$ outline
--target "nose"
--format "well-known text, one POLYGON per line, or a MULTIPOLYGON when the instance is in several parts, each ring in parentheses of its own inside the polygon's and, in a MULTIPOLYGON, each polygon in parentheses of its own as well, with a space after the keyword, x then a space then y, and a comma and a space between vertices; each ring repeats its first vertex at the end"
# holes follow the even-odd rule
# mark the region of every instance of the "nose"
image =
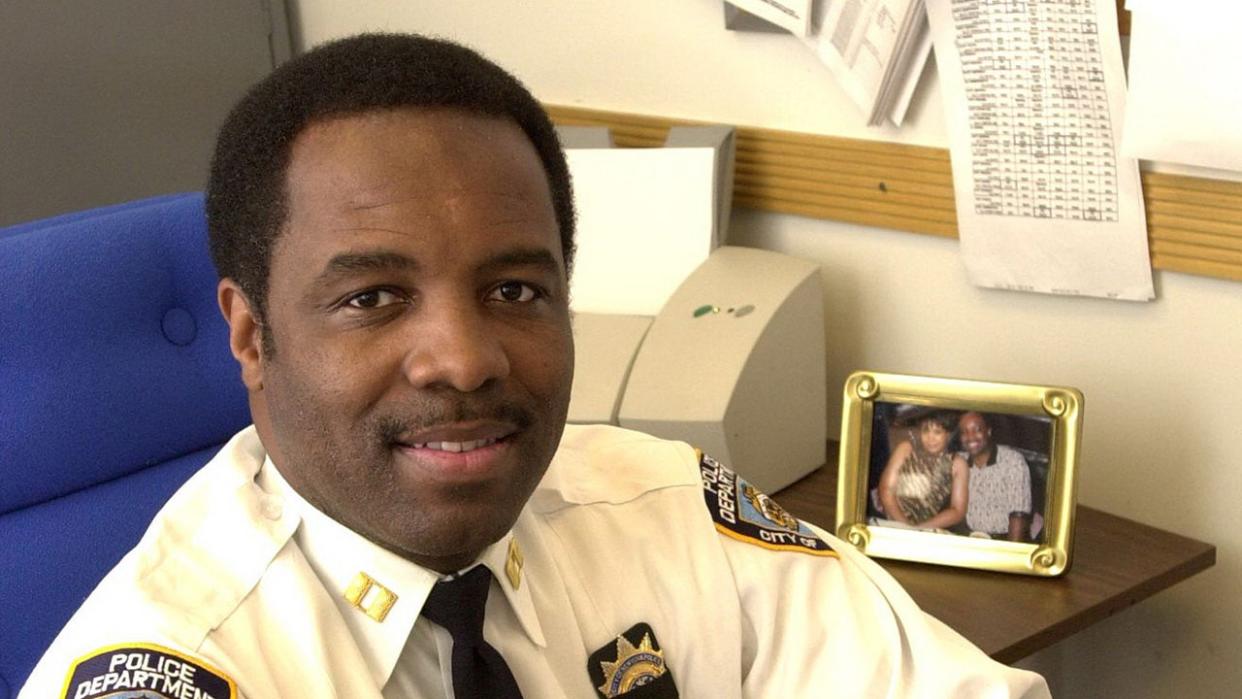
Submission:
POLYGON ((419 388, 449 388, 462 392, 472 392, 507 376, 510 368, 508 357, 496 328, 487 322, 484 309, 471 308, 469 303, 453 303, 434 309, 424 309, 420 319, 410 330, 410 348, 403 364, 404 373, 412 385, 419 388))

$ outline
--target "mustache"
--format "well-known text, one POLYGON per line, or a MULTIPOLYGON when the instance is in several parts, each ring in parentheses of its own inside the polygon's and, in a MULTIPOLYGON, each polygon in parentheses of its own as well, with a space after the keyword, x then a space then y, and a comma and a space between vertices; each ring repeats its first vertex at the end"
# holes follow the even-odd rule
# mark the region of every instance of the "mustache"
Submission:
POLYGON ((530 427, 535 422, 531 411, 521 405, 509 402, 487 403, 478 403, 467 401, 448 401, 427 405, 412 406, 411 414, 391 414, 378 417, 375 422, 374 432, 383 443, 389 444, 401 441, 402 436, 448 424, 476 421, 492 421, 510 423, 520 430, 530 427))

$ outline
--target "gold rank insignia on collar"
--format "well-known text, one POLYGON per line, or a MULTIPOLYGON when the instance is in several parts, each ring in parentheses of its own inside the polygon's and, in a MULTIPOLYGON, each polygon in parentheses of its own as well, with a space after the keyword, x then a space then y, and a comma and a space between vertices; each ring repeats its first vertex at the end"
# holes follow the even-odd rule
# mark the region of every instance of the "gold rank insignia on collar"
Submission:
POLYGON ((588 661, 588 672, 599 697, 603 699, 624 698, 628 693, 642 687, 642 696, 654 699, 676 699, 679 695, 672 674, 665 661, 664 654, 655 638, 654 632, 647 623, 639 623, 616 638, 615 642, 608 644, 591 655, 588 661))
POLYGON ((364 572, 359 571, 355 576, 343 594, 344 599, 375 621, 382 623, 397 600, 396 594, 364 572))
POLYGON ((523 556, 515 536, 509 542, 505 571, 507 577, 512 587, 516 590, 520 587, 522 570, 524 562, 523 556))

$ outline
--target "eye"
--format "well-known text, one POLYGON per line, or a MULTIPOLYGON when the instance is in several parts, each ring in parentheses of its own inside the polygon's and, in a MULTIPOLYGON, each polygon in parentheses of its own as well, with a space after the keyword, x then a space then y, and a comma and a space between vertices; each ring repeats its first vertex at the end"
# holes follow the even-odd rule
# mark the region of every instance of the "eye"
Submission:
POLYGON ((524 303, 532 301, 542 296, 541 292, 529 285, 518 281, 507 281, 499 284, 492 289, 488 296, 489 299, 502 301, 510 303, 524 303))
POLYGON ((401 301, 401 297, 389 290, 383 289, 372 289, 352 295, 345 300, 345 305, 351 308, 360 309, 373 309, 385 307, 401 301))

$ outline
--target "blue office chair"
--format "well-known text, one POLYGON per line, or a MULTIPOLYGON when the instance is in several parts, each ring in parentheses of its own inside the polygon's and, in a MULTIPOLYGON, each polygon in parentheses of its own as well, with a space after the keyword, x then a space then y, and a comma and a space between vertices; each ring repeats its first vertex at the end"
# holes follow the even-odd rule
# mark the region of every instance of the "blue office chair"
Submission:
POLYGON ((51 640, 107 571, 136 543, 155 513, 179 485, 210 458, 227 439, 250 421, 245 392, 227 345, 227 329, 215 303, 216 276, 208 254, 202 195, 181 193, 0 229, 0 699, 14 696, 51 640))

